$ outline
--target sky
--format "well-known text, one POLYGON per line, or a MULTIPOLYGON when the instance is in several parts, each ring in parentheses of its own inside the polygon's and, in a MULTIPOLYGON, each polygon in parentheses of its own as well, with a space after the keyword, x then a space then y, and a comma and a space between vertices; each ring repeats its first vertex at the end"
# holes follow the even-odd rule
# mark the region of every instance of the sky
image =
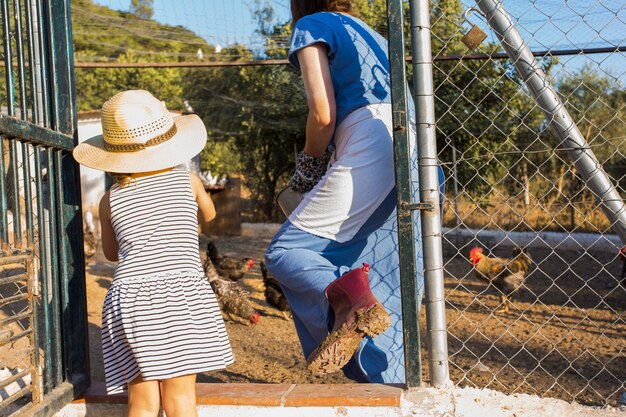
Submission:
MULTIPOLYGON (((212 44, 224 47, 236 43, 241 43, 249 45, 260 45, 260 41, 254 33, 256 23, 250 11, 253 0, 154 0, 154 19, 162 23, 173 25, 180 25, 188 28, 212 44)), ((278 18, 282 22, 289 20, 289 0, 271 0, 278 18)), ((129 10, 130 0, 94 0, 94 3, 110 7, 116 10, 129 10)))
MULTIPOLYGON (((533 50, 589 48, 613 46, 626 46, 626 0, 504 0, 503 5, 518 24, 518 28, 533 50)), ((254 0, 154 0, 154 18, 159 22, 187 27, 212 44, 224 47, 236 43, 246 44, 253 49, 262 48, 262 40, 254 32, 256 24, 249 9, 254 0)), ((599 68, 622 82, 626 81, 626 55, 622 53, 614 53, 577 57, 573 56, 560 58, 570 72, 588 64, 599 68)), ((286 22, 289 18, 289 0, 262 0, 271 2, 275 9, 277 22, 286 22)), ((107 6, 117 10, 129 10, 130 0, 94 0, 95 3, 107 6)), ((481 17, 473 13, 469 15, 470 21, 483 28, 488 34, 491 41, 497 41, 495 37, 481 17)), ((461 0, 465 7, 476 6, 475 0, 461 0)))

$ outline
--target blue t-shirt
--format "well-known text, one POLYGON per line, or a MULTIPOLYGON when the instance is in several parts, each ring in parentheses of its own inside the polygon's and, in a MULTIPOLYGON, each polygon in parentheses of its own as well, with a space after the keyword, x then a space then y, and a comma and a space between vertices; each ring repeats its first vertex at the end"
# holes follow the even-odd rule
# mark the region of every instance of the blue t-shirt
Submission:
POLYGON ((330 70, 335 94, 338 126, 353 110, 371 104, 390 103, 389 70, 389 62, 387 52, 387 41, 359 19, 345 14, 333 12, 321 12, 305 16, 297 21, 292 34, 289 56, 290 63, 299 69, 296 51, 316 43, 327 44, 330 70))

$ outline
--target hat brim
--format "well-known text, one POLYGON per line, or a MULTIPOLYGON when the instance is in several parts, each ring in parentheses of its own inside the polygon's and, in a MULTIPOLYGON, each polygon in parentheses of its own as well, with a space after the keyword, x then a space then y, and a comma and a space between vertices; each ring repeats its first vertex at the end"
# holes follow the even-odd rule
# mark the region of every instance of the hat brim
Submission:
POLYGON ((81 164, 99 170, 115 173, 134 173, 155 171, 172 167, 182 164, 201 152, 207 142, 207 132, 202 120, 196 115, 186 115, 173 118, 177 130, 176 134, 165 142, 134 152, 113 152, 105 150, 103 136, 99 135, 86 140, 74 148, 73 157, 81 164))

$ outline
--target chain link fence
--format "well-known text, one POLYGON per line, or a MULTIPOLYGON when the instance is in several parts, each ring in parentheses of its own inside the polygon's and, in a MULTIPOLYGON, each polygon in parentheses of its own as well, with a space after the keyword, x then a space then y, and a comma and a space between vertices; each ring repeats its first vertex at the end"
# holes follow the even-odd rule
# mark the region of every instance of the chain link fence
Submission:
MULTIPOLYGON (((508 393, 528 393, 594 405, 616 405, 625 390, 626 283, 615 221, 609 219, 594 195, 587 176, 570 156, 575 149, 554 133, 522 76, 473 0, 431 0, 430 5, 439 160, 446 174, 443 241, 450 372, 451 379, 460 386, 496 389, 508 393), (502 307, 502 291, 478 279, 468 253, 477 246, 489 257, 511 258, 521 249, 533 260, 511 296, 507 312, 502 307), (488 35, 482 44, 471 50, 461 41, 474 24, 488 35)), ((626 4, 609 0, 507 0, 502 3, 557 95, 619 195, 626 196, 626 56, 626 4)), ((114 63, 105 40, 90 32, 89 45, 100 45, 99 67, 90 64, 91 55, 77 51, 79 94, 91 85, 113 88, 98 81, 115 71, 125 88, 148 88, 173 105, 184 98, 206 121, 214 144, 226 143, 226 138, 235 138, 246 144, 253 143, 251 131, 226 123, 237 118, 275 125, 277 135, 297 135, 293 126, 300 126, 303 108, 290 101, 302 91, 298 77, 285 70, 284 55, 276 51, 287 46, 288 31, 278 30, 269 34, 267 60, 254 62, 253 52, 221 47, 207 34, 211 48, 188 34, 176 56, 161 56, 156 52, 171 49, 155 46, 154 57, 144 52, 139 63, 126 56, 114 63), (229 61, 227 66, 208 68, 212 61, 229 61), (262 86, 249 82, 256 75, 262 86), (191 92, 177 86, 191 84, 191 92), (277 101, 285 105, 272 111, 277 101)), ((106 30, 111 13, 74 5, 76 38, 82 36, 80 22, 97 21, 106 30)), ((177 23, 186 28, 204 15, 205 3, 197 11, 190 6, 177 23)), ((135 32, 138 38, 150 37, 131 20, 115 23, 135 32)), ((95 92, 96 99, 79 96, 79 107, 103 102, 95 92)), ((288 9, 288 1, 273 1, 279 11, 288 9)), ((128 2, 111 0, 107 4, 127 7, 128 2)), ((207 24, 221 24, 221 20, 206 17, 207 24)), ((254 154, 247 147, 238 154, 254 154)), ((385 34, 385 23, 375 27, 385 34)), ((272 148, 279 146, 272 135, 272 148)))
MULTIPOLYGON (((621 244, 614 227, 591 190, 585 173, 580 172, 567 144, 549 129, 549 123, 524 83, 529 79, 519 74, 474 1, 459 2, 431 1, 437 130, 440 160, 446 172, 446 193, 444 223, 444 255, 450 371, 452 380, 462 386, 491 388, 508 393, 528 393, 597 405, 616 405, 625 390, 626 283, 619 251, 621 244), (506 289, 499 285, 505 274, 486 273, 493 276, 492 286, 479 279, 475 269, 485 270, 471 264, 469 252, 477 246, 489 257, 511 258, 522 249, 533 259, 529 271, 521 273, 506 289), (483 44, 470 51, 461 40, 474 24, 488 35, 483 44), (503 295, 511 292, 508 312, 503 307, 503 295)), ((626 113, 624 87, 626 79, 626 7, 612 1, 583 1, 537 0, 526 2, 503 2, 512 20, 620 196, 626 195, 626 113)))

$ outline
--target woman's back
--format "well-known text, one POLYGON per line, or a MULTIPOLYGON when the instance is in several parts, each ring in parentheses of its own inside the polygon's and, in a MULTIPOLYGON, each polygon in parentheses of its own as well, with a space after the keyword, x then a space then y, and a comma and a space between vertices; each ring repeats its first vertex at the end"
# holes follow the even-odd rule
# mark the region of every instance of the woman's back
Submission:
POLYGON ((111 221, 119 246, 119 261, 114 279, 130 277, 177 274, 203 274, 199 256, 197 224, 197 213, 198 207, 191 188, 189 173, 183 170, 176 169, 150 176, 134 178, 130 184, 125 186, 115 185, 111 188, 110 200, 111 208, 111 221))
POLYGON ((334 12, 320 12, 302 17, 296 23, 293 32, 289 54, 289 59, 292 64, 299 68, 296 51, 318 42, 327 44, 330 69, 337 108, 337 126, 353 111, 369 104, 390 103, 389 70, 387 43, 385 39, 361 20, 347 14, 334 12))

